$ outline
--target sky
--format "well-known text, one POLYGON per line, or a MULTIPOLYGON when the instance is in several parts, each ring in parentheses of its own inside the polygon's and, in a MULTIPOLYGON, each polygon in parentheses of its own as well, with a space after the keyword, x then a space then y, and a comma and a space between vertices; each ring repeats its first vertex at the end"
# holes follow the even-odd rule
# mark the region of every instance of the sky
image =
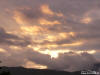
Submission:
POLYGON ((47 69, 51 69, 69 71, 77 71, 79 70, 91 68, 94 64, 100 62, 100 11, 100 4, 99 0, 0 0, 0 59, 2 62, 1 64, 0 62, 0 66, 5 66, 12 67, 21 66, 27 68, 47 69))

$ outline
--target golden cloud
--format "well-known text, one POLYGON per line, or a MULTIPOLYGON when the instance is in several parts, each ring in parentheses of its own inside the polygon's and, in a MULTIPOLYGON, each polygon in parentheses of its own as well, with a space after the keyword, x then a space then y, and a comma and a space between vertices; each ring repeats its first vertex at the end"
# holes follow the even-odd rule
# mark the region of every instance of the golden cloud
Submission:
POLYGON ((17 11, 14 11, 14 17, 13 17, 18 24, 25 25, 25 20, 22 18, 24 18, 23 14, 17 11))
POLYGON ((45 4, 40 7, 42 12, 45 14, 53 16, 54 15, 59 17, 63 17, 63 14, 62 13, 58 13, 54 12, 50 9, 49 5, 45 4))
POLYGON ((52 15, 56 14, 49 8, 49 6, 45 4, 46 5, 42 5, 41 7, 41 11, 45 14, 52 15))
POLYGON ((52 26, 56 24, 62 24, 60 22, 56 20, 54 21, 49 21, 45 19, 41 18, 40 20, 39 18, 39 23, 42 25, 51 25, 52 26))
POLYGON ((23 32, 23 33, 27 35, 28 34, 32 35, 35 34, 35 35, 40 34, 43 32, 48 32, 48 29, 46 28, 40 27, 42 26, 38 26, 34 25, 36 26, 22 26, 21 29, 23 32))
POLYGON ((82 19, 81 22, 82 23, 87 24, 91 22, 93 20, 89 17, 86 17, 82 19))
POLYGON ((10 50, 11 49, 15 51, 21 50, 22 48, 18 46, 10 46, 10 50))
POLYGON ((56 58, 56 60, 59 56, 59 54, 70 53, 71 52, 75 54, 80 54, 81 56, 82 53, 95 54, 97 52, 94 50, 89 50, 83 51, 79 50, 79 51, 64 49, 66 50, 50 50, 48 49, 44 51, 38 51, 43 54, 47 54, 51 56, 51 58, 56 58))
POLYGON ((77 42, 79 41, 69 44, 62 44, 62 46, 67 46, 65 47, 72 46, 78 46, 83 44, 83 42, 81 41, 77 42))
POLYGON ((59 40, 59 41, 64 39, 68 39, 66 38, 70 35, 65 34, 67 33, 62 32, 60 33, 52 34, 48 34, 46 38, 46 40, 53 42, 59 40), (55 35, 56 35, 56 36, 55 37, 55 35))
POLYGON ((35 62, 27 61, 25 65, 22 66, 26 68, 30 68, 41 69, 47 69, 47 66, 42 65, 34 63, 35 62))
POLYGON ((66 44, 61 44, 51 43, 47 43, 46 45, 46 43, 43 45, 40 46, 48 49, 51 49, 61 47, 70 47, 79 46, 83 44, 83 42, 77 42, 79 41, 68 44, 64 43, 66 44))
POLYGON ((1 48, 0 49, 0 53, 6 53, 7 51, 1 48))
MULTIPOLYGON (((94 50, 77 50, 65 49, 61 50, 63 49, 47 49, 41 50, 41 49, 36 47, 36 50, 35 50, 33 46, 30 46, 31 49, 32 47, 34 52, 35 51, 40 52, 38 53, 50 55, 51 58, 56 58, 56 60, 59 56, 59 54, 70 53, 71 52, 75 54, 80 54, 81 56, 82 53, 95 54, 97 52, 94 50)), ((50 46, 50 48, 51 48, 51 47, 50 46)))

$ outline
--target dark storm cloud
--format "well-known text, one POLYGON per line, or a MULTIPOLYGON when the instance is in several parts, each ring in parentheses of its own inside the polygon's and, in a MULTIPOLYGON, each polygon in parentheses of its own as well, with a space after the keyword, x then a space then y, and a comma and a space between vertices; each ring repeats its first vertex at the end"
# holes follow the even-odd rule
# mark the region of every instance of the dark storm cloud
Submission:
POLYGON ((45 55, 34 51, 28 51, 30 52, 26 53, 26 55, 28 59, 28 60, 33 61, 38 64, 47 65, 47 66, 52 63, 52 61, 49 55, 45 55), (30 53, 30 57, 29 55, 30 53), (33 57, 33 58, 32 59, 32 57, 33 57), (40 58, 41 57, 43 58, 40 58))
POLYGON ((43 14, 40 9, 38 5, 36 8, 27 7, 25 8, 20 9, 16 11, 15 10, 15 15, 18 13, 21 14, 17 16, 20 16, 21 19, 25 22, 25 21, 29 23, 27 24, 31 24, 31 25, 36 23, 37 25, 37 21, 38 19, 43 17, 43 14), (16 12, 17 12, 17 13, 16 13, 16 12))
POLYGON ((33 49, 26 48, 22 48, 18 51, 20 51, 20 53, 11 49, 9 47, 6 49, 3 50, 7 50, 8 48, 9 52, 4 53, 0 52, 0 60, 2 61, 2 65, 1 63, 0 65, 11 66, 21 66, 26 64, 28 62, 26 61, 31 61, 36 63, 37 64, 46 65, 46 66, 52 62, 50 56, 49 55, 45 55, 38 52, 31 50, 33 49), (23 49, 25 50, 22 50, 23 49), (41 57, 43 58, 40 58, 41 57))
POLYGON ((18 37, 17 36, 6 33, 6 31, 2 28, 0 28, 0 38, 3 39, 7 39, 11 38, 18 39, 18 37))
MULTIPOLYGON (((1 47, 0 50, 2 48, 3 49, 7 52, 0 52, 0 59, 2 62, 0 65, 1 66, 11 66, 9 67, 14 66, 23 66, 21 65, 25 64, 25 55, 22 53, 25 53, 26 50, 21 51, 20 49, 20 53, 15 51, 15 50, 10 48, 10 46, 6 46, 5 44, 4 48, 1 47), (5 49, 5 47, 6 47, 6 48, 5 49), (19 61, 20 61, 20 62, 19 63, 19 61)), ((11 46, 12 46, 12 45, 11 44, 11 46)), ((24 48, 23 47, 23 49, 24 49, 24 48)))
POLYGON ((3 45, 12 45, 21 46, 25 46, 29 44, 29 42, 24 40, 24 39, 21 38, 13 34, 10 34, 6 32, 3 28, 0 28, 0 44, 3 45))

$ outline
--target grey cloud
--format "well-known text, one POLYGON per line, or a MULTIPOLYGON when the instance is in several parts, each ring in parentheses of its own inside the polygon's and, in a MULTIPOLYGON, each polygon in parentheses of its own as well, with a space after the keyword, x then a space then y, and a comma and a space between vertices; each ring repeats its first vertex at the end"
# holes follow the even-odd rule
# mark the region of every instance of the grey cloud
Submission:
POLYGON ((92 64, 94 64, 96 61, 95 58, 91 55, 86 53, 84 53, 80 55, 78 55, 73 53, 66 54, 67 53, 60 55, 60 57, 57 60, 55 59, 55 61, 56 63, 55 64, 57 64, 57 66, 53 66, 51 68, 53 67, 54 68, 62 70, 61 69, 64 69, 64 70, 70 70, 70 71, 73 70, 74 72, 75 70, 82 70, 82 69, 87 69, 87 68, 90 68, 92 66, 92 64), (77 59, 79 59, 77 60, 77 59), (94 62, 93 61, 94 60, 94 62), (57 64, 58 63, 58 64, 57 64))
POLYGON ((41 18, 42 16, 43 18, 43 13, 41 11, 39 6, 35 8, 30 8, 29 6, 29 9, 21 9, 17 10, 19 14, 20 13, 23 15, 19 15, 17 16, 21 16, 22 19, 28 22, 28 24, 29 24, 33 25, 31 24, 35 25, 33 24, 37 23, 37 19, 41 18))
POLYGON ((24 49, 22 53, 20 50, 20 53, 16 52, 13 50, 12 50, 8 47, 6 50, 4 47, 4 50, 8 51, 5 53, 0 52, 0 61, 2 61, 2 63, 0 63, 0 66, 8 66, 10 67, 13 66, 11 67, 16 66, 23 66, 21 65, 25 64, 25 57, 23 53, 24 53, 24 49))
POLYGON ((37 64, 44 65, 48 67, 50 69, 60 70, 71 71, 76 71, 80 70, 87 69, 91 68, 93 65, 94 64, 98 62, 93 56, 87 53, 77 54, 72 52, 68 53, 60 54, 59 57, 60 58, 54 59, 55 58, 51 59, 49 55, 45 55, 32 50, 33 49, 26 48, 22 48, 25 50, 20 50, 20 54, 19 52, 14 52, 16 51, 10 52, 9 50, 10 54, 10 57, 8 54, 4 53, 0 53, 0 58, 3 63, 0 65, 11 66, 21 66, 26 64, 24 63, 28 62, 24 60, 26 60, 34 62, 37 64), (4 57, 5 55, 5 59, 4 57))
POLYGON ((59 58, 55 59, 50 59, 50 57, 46 55, 38 54, 36 52, 36 55, 33 54, 35 53, 31 54, 30 58, 29 56, 29 60, 30 60, 39 64, 45 65, 48 66, 49 69, 63 70, 70 71, 75 71, 79 70, 88 69, 92 67, 93 65, 93 64, 97 63, 96 59, 91 55, 86 53, 84 53, 80 55, 78 55, 74 53, 70 53, 60 54, 59 58), (41 57, 41 58, 38 57, 42 56, 41 57))
POLYGON ((28 45, 30 42, 26 41, 23 39, 13 34, 10 34, 6 32, 3 28, 0 28, 0 44, 3 45, 11 45, 24 46, 28 45))
POLYGON ((22 48, 18 51, 20 51, 20 53, 16 51, 15 52, 12 48, 11 50, 9 47, 6 49, 4 50, 7 50, 8 48, 9 52, 8 53, 4 53, 0 52, 0 61, 2 61, 2 65, 1 63, 0 65, 7 66, 11 66, 9 67, 14 66, 22 66, 26 64, 28 62, 26 61, 31 61, 37 63, 35 64, 47 65, 51 63, 52 62, 50 56, 49 55, 45 55, 32 50, 33 49, 25 48, 27 47, 23 48, 22 48), (43 58, 40 58, 41 57, 43 58))

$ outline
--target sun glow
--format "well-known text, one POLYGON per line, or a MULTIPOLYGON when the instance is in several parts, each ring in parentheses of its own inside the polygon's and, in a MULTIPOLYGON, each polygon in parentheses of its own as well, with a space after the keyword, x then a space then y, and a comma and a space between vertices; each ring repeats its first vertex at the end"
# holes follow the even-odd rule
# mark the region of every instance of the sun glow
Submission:
POLYGON ((42 53, 50 55, 51 58, 58 58, 59 54, 59 52, 55 51, 46 50, 44 51, 39 51, 42 53))
POLYGON ((50 58, 58 58, 59 54, 58 52, 54 51, 49 51, 48 49, 47 53, 52 57, 50 58))
POLYGON ((52 60, 53 59, 58 59, 60 55, 61 54, 68 53, 72 52, 70 53, 79 54, 86 53, 91 54, 95 54, 97 52, 94 50, 75 50, 63 49, 55 50, 57 49, 53 50, 49 49, 41 50, 41 46, 35 47, 34 47, 30 45, 28 47, 33 49, 33 51, 36 51, 42 54, 45 54, 50 56, 52 60))
POLYGON ((40 51, 40 53, 46 54, 50 55, 51 59, 53 58, 57 59, 59 56, 59 54, 63 53, 61 54, 70 52, 70 50, 53 50, 55 51, 49 50, 48 49, 44 51, 40 51))
POLYGON ((58 50, 53 51, 46 49, 48 50, 42 51, 39 52, 41 53, 50 55, 51 59, 54 58, 56 59, 59 58, 59 54, 70 53, 71 52, 77 54, 81 54, 87 52, 85 53, 94 54, 97 52, 94 50, 89 51, 91 50, 83 51, 79 50, 81 51, 68 50, 60 50, 56 51, 58 50))
POLYGON ((53 58, 58 58, 58 55, 60 55, 56 52, 52 52, 50 54, 52 59, 53 58))

